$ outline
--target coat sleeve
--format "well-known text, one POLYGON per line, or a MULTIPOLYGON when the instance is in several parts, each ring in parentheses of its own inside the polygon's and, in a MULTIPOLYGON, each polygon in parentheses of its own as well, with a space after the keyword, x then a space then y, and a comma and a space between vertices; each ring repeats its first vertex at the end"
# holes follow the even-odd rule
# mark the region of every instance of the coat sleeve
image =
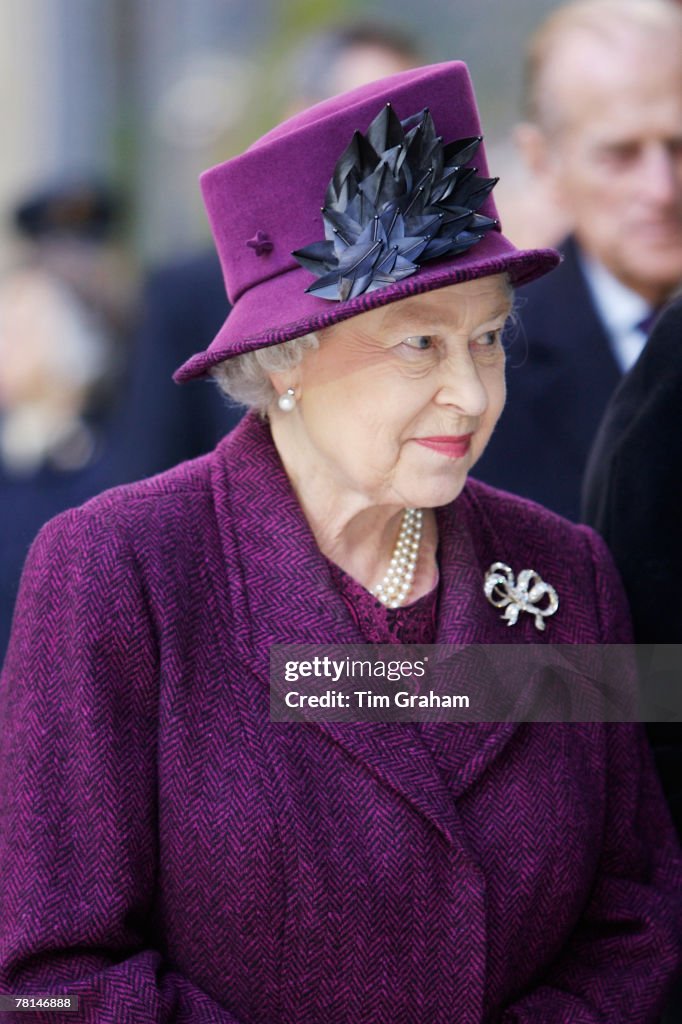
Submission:
MULTIPOLYGON (((87 507, 63 514, 45 526, 34 543, 25 566, 0 693, 0 990, 1 994, 78 995, 80 1012, 65 1016, 81 1024, 237 1023, 231 1013, 166 962, 151 933, 157 859, 156 754, 158 663, 154 626, 132 549, 119 526, 104 511, 94 515, 87 507)), ((61 1024, 65 1014, 41 1011, 4 1017, 61 1024)))
MULTIPOLYGON (((642 726, 635 724, 617 723, 603 725, 608 761, 608 793, 607 814, 602 834, 594 840, 601 843, 600 862, 591 897, 567 947, 534 989, 505 1011, 502 1024, 654 1024, 660 1019, 670 989, 682 965, 682 857, 642 726)), ((630 640, 625 601, 619 579, 605 545, 598 536, 585 529, 591 547, 603 643, 622 643, 630 640)))

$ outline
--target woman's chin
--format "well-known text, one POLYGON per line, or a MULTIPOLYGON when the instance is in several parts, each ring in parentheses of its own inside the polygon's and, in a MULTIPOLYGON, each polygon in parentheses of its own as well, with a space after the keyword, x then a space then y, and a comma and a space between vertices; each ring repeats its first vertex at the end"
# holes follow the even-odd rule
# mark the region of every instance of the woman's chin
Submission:
POLYGON ((422 481, 414 481, 419 486, 411 486, 402 493, 407 507, 424 508, 437 508, 451 503, 458 497, 466 484, 467 474, 464 472, 449 480, 422 481))
POLYGON ((435 508, 449 504, 457 498, 466 484, 472 455, 468 452, 464 458, 450 459, 423 449, 424 455, 420 454, 420 459, 410 465, 409 471, 404 474, 405 486, 399 490, 411 507, 426 508, 435 508))

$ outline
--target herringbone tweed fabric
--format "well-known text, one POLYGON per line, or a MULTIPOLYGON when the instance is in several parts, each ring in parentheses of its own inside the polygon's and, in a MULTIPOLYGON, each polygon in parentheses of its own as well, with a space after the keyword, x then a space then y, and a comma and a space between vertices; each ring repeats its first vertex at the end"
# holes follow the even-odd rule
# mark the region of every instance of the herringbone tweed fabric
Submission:
MULTIPOLYGON (((49 523, 38 536, 26 565, 2 687, 0 987, 3 992, 78 993, 80 1013, 16 1015, 21 1021, 216 1024, 473 1024, 485 1021, 594 1024, 655 1021, 678 957, 680 868, 675 841, 639 729, 625 725, 486 725, 461 727, 444 772, 410 726, 271 723, 268 708, 268 647, 274 642, 357 642, 361 639, 298 508, 265 425, 251 416, 211 454, 150 480, 111 491, 49 523)), ((519 500, 471 482, 454 505, 440 512, 439 642, 621 642, 629 640, 628 613, 608 556, 595 535, 519 500), (482 594, 483 573, 495 559, 535 569, 558 589, 562 606, 543 637, 527 619, 509 630, 482 594)))

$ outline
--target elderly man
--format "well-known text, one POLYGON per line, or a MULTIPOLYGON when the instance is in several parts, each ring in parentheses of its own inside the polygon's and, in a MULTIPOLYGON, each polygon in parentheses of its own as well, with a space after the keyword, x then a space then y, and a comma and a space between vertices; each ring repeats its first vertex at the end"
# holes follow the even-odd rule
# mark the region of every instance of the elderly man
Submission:
POLYGON ((565 261, 557 273, 528 289, 519 303, 520 322, 509 350, 508 403, 500 426, 476 472, 481 479, 532 498, 575 520, 579 517, 580 486, 590 446, 611 393, 643 348, 652 317, 682 282, 682 10, 670 0, 580 0, 556 10, 532 38, 527 68, 527 105, 530 121, 518 131, 523 151, 533 171, 552 192, 574 228, 561 247, 565 261))

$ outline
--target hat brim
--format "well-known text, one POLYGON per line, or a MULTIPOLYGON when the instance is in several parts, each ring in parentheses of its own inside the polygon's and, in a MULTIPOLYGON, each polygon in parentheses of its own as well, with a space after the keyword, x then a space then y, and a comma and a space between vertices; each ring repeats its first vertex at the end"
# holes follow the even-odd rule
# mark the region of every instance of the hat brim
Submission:
POLYGON ((362 313, 408 297, 476 278, 507 272, 513 287, 523 285, 551 271, 562 259, 555 249, 519 250, 498 231, 491 231, 468 252, 454 259, 435 261, 422 267, 413 276, 345 302, 331 302, 305 293, 315 277, 300 266, 274 277, 243 294, 236 303, 208 349, 194 355, 175 372, 173 379, 179 384, 205 376, 214 366, 228 358, 283 342, 327 327, 362 313), (254 333, 253 324, 261 324, 260 329, 254 333))

